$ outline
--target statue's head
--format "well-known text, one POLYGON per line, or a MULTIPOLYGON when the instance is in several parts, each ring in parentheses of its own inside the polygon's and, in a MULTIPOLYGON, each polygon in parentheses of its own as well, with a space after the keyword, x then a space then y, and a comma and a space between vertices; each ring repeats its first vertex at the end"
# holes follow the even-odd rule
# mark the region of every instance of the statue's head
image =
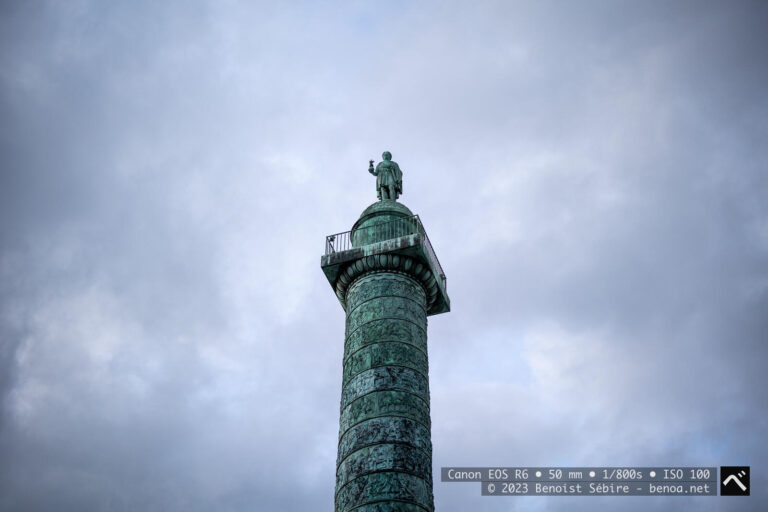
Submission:
POLYGON ((382 158, 387 161, 391 160, 392 156, 390 152, 389 151, 385 151, 382 155, 382 158))

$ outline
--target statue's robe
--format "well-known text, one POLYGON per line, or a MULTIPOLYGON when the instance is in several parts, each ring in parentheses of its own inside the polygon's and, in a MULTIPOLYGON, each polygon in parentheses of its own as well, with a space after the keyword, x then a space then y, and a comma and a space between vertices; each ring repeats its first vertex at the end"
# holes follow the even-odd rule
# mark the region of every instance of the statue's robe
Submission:
POLYGON ((385 161, 380 162, 376 167, 377 183, 377 190, 379 190, 383 187, 391 187, 397 192, 402 193, 402 173, 397 162, 385 161))

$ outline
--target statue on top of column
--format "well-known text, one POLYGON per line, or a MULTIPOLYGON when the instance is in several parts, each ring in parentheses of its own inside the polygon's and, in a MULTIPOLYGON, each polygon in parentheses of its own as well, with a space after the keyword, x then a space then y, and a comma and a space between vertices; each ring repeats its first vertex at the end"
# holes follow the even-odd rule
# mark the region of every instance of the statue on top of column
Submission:
POLYGON ((382 155, 383 161, 379 162, 374 169, 373 160, 369 161, 369 172, 377 177, 377 197, 381 200, 396 200, 402 192, 402 172, 397 163, 391 160, 392 156, 389 151, 385 151, 382 155))

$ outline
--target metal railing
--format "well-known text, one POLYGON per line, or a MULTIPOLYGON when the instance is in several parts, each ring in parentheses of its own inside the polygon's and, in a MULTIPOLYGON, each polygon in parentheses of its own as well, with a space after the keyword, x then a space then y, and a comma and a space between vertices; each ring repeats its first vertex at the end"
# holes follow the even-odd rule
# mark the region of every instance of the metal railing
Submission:
POLYGON ((432 261, 444 287, 447 285, 445 275, 421 221, 417 215, 410 217, 400 218, 359 228, 349 231, 326 236, 325 255, 346 251, 358 247, 418 233, 422 235, 424 243, 428 256, 432 261))

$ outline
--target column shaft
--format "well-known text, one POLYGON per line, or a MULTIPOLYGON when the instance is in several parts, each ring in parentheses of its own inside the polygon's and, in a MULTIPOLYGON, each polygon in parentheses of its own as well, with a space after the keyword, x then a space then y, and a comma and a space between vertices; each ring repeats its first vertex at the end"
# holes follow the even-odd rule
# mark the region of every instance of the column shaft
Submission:
POLYGON ((346 291, 346 326, 335 505, 336 512, 385 512, 394 511, 433 512, 427 345, 426 295, 423 287, 417 280, 405 273, 392 271, 374 271, 358 276, 346 291))

